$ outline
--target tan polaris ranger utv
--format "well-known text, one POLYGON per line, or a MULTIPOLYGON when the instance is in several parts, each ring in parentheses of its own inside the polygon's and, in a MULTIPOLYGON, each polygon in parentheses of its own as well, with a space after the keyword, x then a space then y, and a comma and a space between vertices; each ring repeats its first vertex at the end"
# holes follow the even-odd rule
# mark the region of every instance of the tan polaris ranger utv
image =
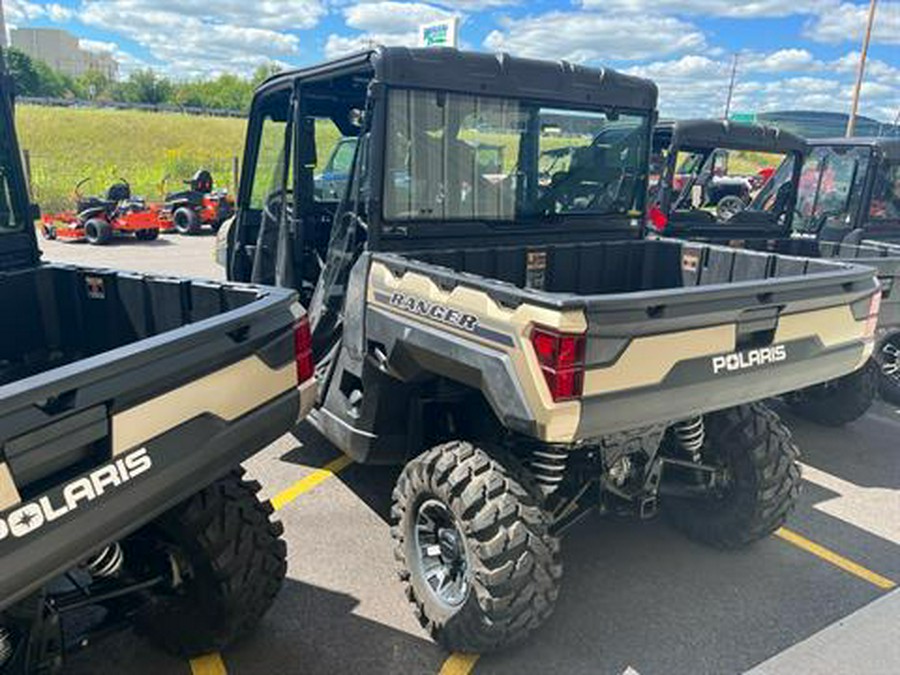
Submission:
POLYGON ((228 278, 292 286, 309 308, 320 397, 310 419, 325 436, 358 462, 404 464, 393 495, 393 532, 401 574, 423 626, 447 649, 482 652, 520 640, 552 613, 562 573, 557 535, 590 506, 651 516, 660 508, 688 535, 718 547, 739 547, 770 534, 784 522, 801 485, 796 450, 788 430, 758 400, 850 373, 870 357, 879 296, 873 272, 865 267, 676 241, 643 239, 641 227, 657 94, 654 84, 608 70, 445 49, 382 48, 273 78, 261 86, 253 101, 236 220, 228 233, 228 278), (341 135, 359 137, 349 181, 338 198, 315 187, 316 164, 341 135), (614 150, 590 142, 608 127, 631 139, 614 150))

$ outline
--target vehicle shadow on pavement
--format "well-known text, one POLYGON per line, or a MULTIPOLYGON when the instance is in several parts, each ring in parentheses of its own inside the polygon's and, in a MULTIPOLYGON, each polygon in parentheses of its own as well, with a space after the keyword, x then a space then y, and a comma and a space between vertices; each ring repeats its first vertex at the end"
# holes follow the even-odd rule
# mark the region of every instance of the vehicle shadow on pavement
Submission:
POLYGON ((275 673, 346 673, 387 674, 394 673, 435 675, 447 655, 427 639, 395 629, 354 613, 360 603, 353 596, 318 587, 288 577, 272 609, 252 636, 223 654, 229 673, 260 675, 275 673))
MULTIPOLYGON (((386 523, 389 523, 392 491, 402 467, 352 464, 335 476, 346 486, 374 513, 386 523)), ((298 447, 282 455, 279 460, 289 463, 318 468, 323 467, 338 456, 339 451, 313 428, 307 424, 299 424, 292 432, 299 443, 298 447)))

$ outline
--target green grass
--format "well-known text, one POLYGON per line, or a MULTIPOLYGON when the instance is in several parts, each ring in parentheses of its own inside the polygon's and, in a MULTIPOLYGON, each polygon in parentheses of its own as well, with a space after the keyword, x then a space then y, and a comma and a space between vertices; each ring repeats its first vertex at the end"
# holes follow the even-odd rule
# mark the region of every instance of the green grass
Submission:
POLYGON ((22 149, 30 151, 33 195, 45 212, 70 208, 74 185, 83 178, 91 177, 92 181, 83 188, 86 194, 99 194, 121 175, 131 183, 135 193, 152 200, 160 198, 162 180, 169 175, 169 190, 177 189, 179 181, 203 166, 212 171, 217 184, 232 189, 232 158, 242 153, 246 126, 245 120, 135 111, 55 108, 21 105, 17 107, 17 128, 22 149))

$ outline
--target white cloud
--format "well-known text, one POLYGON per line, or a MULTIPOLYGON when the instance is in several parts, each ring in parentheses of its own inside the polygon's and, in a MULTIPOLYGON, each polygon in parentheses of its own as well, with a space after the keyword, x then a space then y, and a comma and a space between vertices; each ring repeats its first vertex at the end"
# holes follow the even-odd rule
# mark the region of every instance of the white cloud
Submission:
POLYGON ((347 25, 353 28, 377 34, 399 34, 417 31, 419 26, 423 24, 451 17, 455 13, 427 4, 415 2, 411 3, 388 1, 362 3, 351 6, 343 10, 347 25))
MULTIPOLYGON (((849 110, 857 54, 851 53, 829 63, 806 57, 805 50, 784 49, 769 54, 747 53, 741 55, 732 107, 736 111, 760 111, 809 109, 845 113, 849 110), (784 67, 779 69, 772 66, 781 63, 784 67)), ((720 117, 724 110, 731 71, 730 58, 712 59, 707 56, 687 55, 678 59, 655 62, 626 69, 628 73, 653 79, 659 85, 661 113, 668 117, 720 117)), ((862 90, 861 113, 882 120, 891 120, 896 114, 897 87, 900 82, 900 69, 878 60, 872 60, 870 74, 862 90)))
MULTIPOLYGON (((395 45, 416 46, 418 39, 418 30, 420 25, 456 16, 463 16, 456 12, 452 12, 430 4, 411 2, 380 1, 366 2, 345 7, 342 11, 349 27, 364 32, 353 35, 344 35, 332 34, 328 36, 324 50, 326 58, 333 58, 377 45, 395 45)), ((477 1, 460 3, 473 7, 479 4, 477 1)))
POLYGON ((47 18, 55 22, 62 22, 70 20, 76 14, 72 9, 56 3, 47 4, 31 2, 27 0, 7 0, 3 4, 3 10, 6 21, 17 23, 30 21, 41 18, 47 18))
MULTIPOLYGON (((815 41, 833 44, 848 42, 860 43, 866 26, 868 10, 868 4, 853 4, 845 2, 822 13, 804 27, 804 36, 815 41)), ((873 43, 878 43, 900 45, 900 2, 882 1, 877 7, 872 37, 873 43)))
POLYGON ((816 14, 834 5, 835 0, 796 0, 792 3, 781 0, 750 0, 746 2, 737 2, 733 0, 651 0, 582 0, 581 4, 584 8, 608 11, 620 11, 644 14, 651 12, 662 14, 679 15, 717 16, 735 18, 782 17, 800 14, 816 14))
POLYGON ((247 74, 259 65, 299 53, 300 38, 295 34, 279 28, 301 29, 314 27, 327 9, 321 0, 244 2, 225 0, 217 3, 213 10, 205 0, 84 0, 78 18, 84 23, 130 39, 145 48, 159 63, 157 67, 179 78, 218 74, 225 72, 247 74))
POLYGON ((520 56, 539 58, 560 58, 576 62, 623 60, 638 60, 701 49, 707 45, 703 33, 693 25, 675 18, 655 15, 615 15, 569 12, 552 12, 547 14, 503 21, 503 30, 492 31, 485 40, 485 46, 490 49, 508 51, 520 56))

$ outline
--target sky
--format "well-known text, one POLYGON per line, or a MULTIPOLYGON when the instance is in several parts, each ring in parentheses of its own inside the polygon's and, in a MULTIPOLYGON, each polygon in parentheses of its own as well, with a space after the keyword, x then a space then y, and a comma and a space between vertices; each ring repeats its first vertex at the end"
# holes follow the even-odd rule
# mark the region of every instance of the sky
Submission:
MULTIPOLYGON (((469 0, 423 2, 323 0, 59 0, 55 2, 1 0, 9 27, 48 26, 64 28, 77 35, 88 49, 113 52, 125 71, 148 66, 179 80, 226 73, 248 74, 262 62, 304 66, 375 43, 415 45, 420 24, 455 15, 460 17, 462 47, 475 50, 503 51, 522 56, 558 59, 613 68, 652 79, 659 85, 661 113, 681 117, 721 116, 726 100, 733 54, 739 55, 733 110, 738 112, 795 109, 848 112, 869 2, 836 0, 469 0)), ((879 0, 859 112, 883 121, 893 122, 900 111, 900 0, 879 0)))

